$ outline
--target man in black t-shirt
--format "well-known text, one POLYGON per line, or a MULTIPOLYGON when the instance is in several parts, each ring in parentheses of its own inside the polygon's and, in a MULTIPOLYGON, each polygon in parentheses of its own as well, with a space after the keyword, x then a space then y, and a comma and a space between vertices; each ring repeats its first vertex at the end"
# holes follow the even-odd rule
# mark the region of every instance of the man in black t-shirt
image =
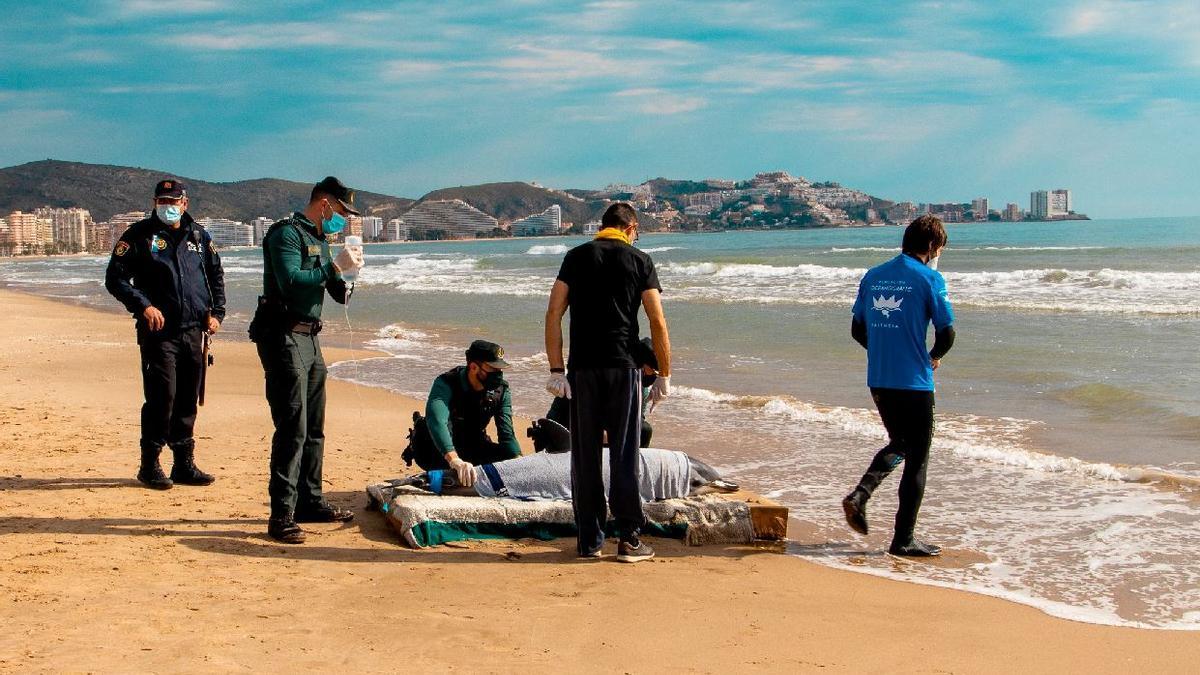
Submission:
POLYGON ((552 395, 570 399, 573 506, 578 533, 578 554, 582 557, 601 556, 607 512, 611 508, 620 542, 617 559, 625 563, 652 558, 653 550, 639 539, 645 520, 638 485, 641 408, 641 371, 632 354, 638 340, 638 308, 644 305, 660 373, 650 389, 651 408, 669 393, 670 344, 660 296, 661 289, 651 257, 632 246, 638 226, 635 210, 624 202, 611 205, 603 215, 601 229, 595 239, 567 252, 551 292, 546 318, 545 339, 551 374, 546 388, 552 395), (570 376, 564 370, 561 322, 570 307, 570 376), (606 508, 601 460, 605 433, 610 450, 610 486, 606 508))

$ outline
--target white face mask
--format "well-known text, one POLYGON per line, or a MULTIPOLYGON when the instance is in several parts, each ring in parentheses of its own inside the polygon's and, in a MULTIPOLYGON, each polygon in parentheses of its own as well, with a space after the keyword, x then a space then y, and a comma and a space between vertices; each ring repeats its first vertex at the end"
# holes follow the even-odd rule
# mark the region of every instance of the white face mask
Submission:
POLYGON ((927 265, 930 269, 937 270, 940 257, 940 255, 932 258, 928 261, 927 265))

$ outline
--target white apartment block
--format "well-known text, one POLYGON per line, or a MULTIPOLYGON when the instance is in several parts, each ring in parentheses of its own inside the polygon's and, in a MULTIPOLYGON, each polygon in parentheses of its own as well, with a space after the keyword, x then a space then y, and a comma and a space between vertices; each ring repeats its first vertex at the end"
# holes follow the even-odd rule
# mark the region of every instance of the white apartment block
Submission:
POLYGON ((511 225, 512 236, 526 236, 555 235, 561 232, 561 207, 555 203, 542 212, 514 221, 511 225))

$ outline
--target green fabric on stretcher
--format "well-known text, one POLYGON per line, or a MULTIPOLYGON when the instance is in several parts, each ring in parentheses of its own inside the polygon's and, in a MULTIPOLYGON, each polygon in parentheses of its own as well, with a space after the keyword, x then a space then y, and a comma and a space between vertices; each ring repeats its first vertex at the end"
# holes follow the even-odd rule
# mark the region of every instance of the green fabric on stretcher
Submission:
MULTIPOLYGON (((545 541, 576 536, 577 532, 574 524, 534 523, 504 523, 424 521, 413 526, 412 531, 413 537, 421 547, 435 546, 451 542, 479 539, 509 539, 532 538, 545 541)), ((668 524, 648 523, 643 530, 644 535, 680 539, 686 539, 688 524, 668 524)), ((610 522, 606 529, 614 532, 615 523, 610 522)))

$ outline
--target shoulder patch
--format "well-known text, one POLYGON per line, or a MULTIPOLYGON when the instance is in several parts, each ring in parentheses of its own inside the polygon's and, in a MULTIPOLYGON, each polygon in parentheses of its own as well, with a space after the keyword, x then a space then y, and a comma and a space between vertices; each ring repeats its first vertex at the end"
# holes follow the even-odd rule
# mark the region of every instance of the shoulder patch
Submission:
POLYGON ((321 245, 317 244, 307 246, 309 255, 321 255, 321 245))
POLYGON ((125 255, 128 251, 130 247, 127 241, 121 240, 123 241, 119 241, 114 250, 114 255, 120 257, 125 255))

